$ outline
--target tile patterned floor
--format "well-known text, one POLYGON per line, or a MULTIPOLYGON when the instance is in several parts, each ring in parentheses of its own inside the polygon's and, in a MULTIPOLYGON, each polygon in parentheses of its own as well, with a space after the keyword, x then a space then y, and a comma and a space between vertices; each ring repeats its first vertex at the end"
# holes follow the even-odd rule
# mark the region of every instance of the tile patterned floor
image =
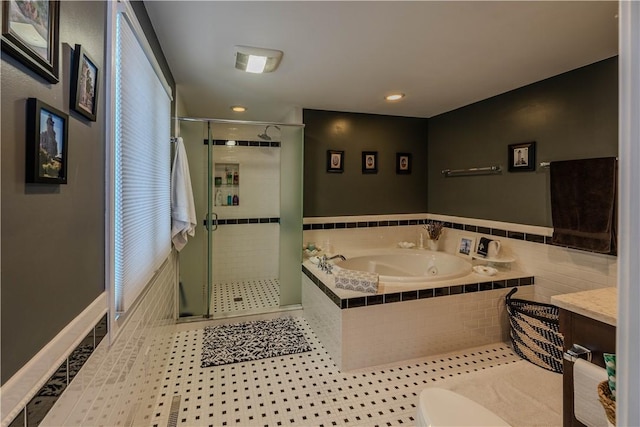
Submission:
POLYGON ((205 323, 184 325, 176 333, 165 378, 158 393, 155 409, 147 424, 160 427, 167 426, 170 419, 172 402, 175 396, 181 396, 179 409, 174 418, 177 426, 381 426, 414 425, 419 392, 428 384, 476 371, 516 362, 520 360, 506 344, 498 344, 472 349, 463 352, 418 359, 342 373, 338 370, 310 327, 302 317, 295 318, 312 348, 311 352, 210 368, 200 368, 202 337, 205 323))
POLYGON ((258 280, 231 282, 214 284, 212 287, 212 303, 214 315, 224 313, 231 313, 269 308, 277 308, 280 304, 280 284, 278 279, 260 279, 258 280))

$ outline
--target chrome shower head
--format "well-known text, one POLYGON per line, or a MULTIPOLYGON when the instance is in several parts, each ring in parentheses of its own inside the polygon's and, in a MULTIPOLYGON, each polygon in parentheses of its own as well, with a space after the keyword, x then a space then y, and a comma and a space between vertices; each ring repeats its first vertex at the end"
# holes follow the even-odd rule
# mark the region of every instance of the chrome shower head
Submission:
POLYGON ((267 134, 267 130, 271 127, 273 127, 277 129, 277 130, 281 130, 280 129, 278 126, 274 125, 267 125, 263 133, 256 135, 261 139, 266 141, 270 141, 273 139, 267 134))

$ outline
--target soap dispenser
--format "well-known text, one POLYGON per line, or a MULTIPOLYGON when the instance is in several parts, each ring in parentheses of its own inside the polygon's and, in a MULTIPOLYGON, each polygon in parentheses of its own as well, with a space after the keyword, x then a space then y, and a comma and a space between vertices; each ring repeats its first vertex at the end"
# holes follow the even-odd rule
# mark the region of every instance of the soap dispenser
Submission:
POLYGON ((223 204, 223 197, 220 189, 217 189, 215 196, 215 205, 218 206, 222 206, 223 204))

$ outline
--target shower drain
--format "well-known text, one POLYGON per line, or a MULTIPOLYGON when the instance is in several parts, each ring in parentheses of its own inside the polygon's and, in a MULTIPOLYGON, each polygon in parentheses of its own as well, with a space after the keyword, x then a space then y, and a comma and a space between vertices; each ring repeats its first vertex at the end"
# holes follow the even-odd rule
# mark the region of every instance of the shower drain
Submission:
POLYGON ((181 395, 177 395, 172 398, 167 426, 168 427, 176 427, 178 418, 180 404, 181 402, 181 395))
POLYGON ((243 301, 243 297, 234 297, 233 300, 235 302, 239 302, 243 301))

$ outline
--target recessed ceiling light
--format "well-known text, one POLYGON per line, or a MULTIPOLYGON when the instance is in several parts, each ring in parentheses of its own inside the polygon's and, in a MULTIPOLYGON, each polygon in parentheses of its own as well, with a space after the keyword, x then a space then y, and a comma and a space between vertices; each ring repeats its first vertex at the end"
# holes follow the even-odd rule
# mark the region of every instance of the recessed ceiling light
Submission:
POLYGON ((386 96, 385 99, 388 101, 396 101, 401 99, 405 97, 405 94, 401 93, 394 93, 396 94, 391 94, 386 96))
POLYGON ((235 112, 245 112, 247 110, 246 107, 240 106, 230 106, 231 110, 235 112))
POLYGON ((282 51, 277 50, 260 48, 245 46, 235 46, 236 51, 235 56, 235 67, 240 70, 252 73, 266 73, 275 71, 279 64, 283 55, 282 51))

